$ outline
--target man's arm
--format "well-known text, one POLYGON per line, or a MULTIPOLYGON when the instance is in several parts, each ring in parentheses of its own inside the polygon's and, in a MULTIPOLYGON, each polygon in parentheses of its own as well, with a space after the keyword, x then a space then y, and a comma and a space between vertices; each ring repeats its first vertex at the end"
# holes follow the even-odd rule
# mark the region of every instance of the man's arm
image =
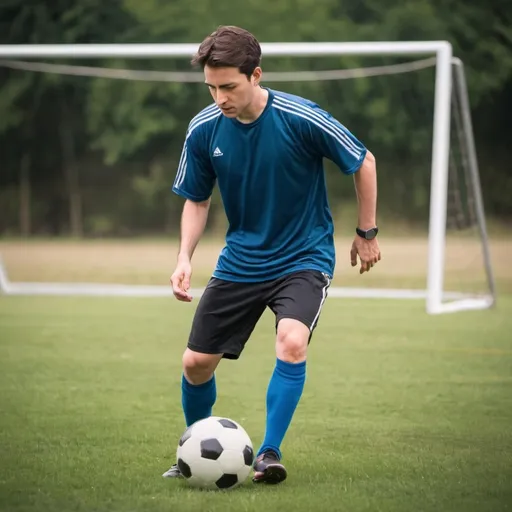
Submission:
POLYGON ((179 248, 177 265, 175 270, 171 277, 171 283, 173 288, 173 292, 176 298, 181 301, 188 302, 192 301, 192 296, 188 293, 192 272, 191 260, 196 247, 204 231, 206 224, 211 200, 210 198, 205 201, 197 202, 186 200, 183 209, 181 221, 181 225, 180 248, 179 248))
POLYGON ((354 175, 354 181, 358 205, 358 227, 363 230, 367 230, 376 227, 377 190, 377 183, 376 162, 372 153, 368 151, 359 170, 354 175))
POLYGON ((194 202, 190 200, 186 200, 184 206, 181 219, 181 228, 180 247, 178 255, 178 261, 183 260, 190 262, 196 247, 204 231, 208 216, 211 201, 211 197, 205 201, 201 202, 194 202))
MULTIPOLYGON (((354 180, 358 205, 358 228, 365 231, 370 229, 376 227, 377 187, 377 181, 376 162, 373 154, 367 151, 366 155, 360 168, 354 175, 354 180)), ((356 234, 350 253, 352 266, 357 266, 357 255, 361 261, 360 274, 367 272, 381 259, 379 244, 376 238, 368 240, 356 234)))
POLYGON ((209 213, 211 195, 216 181, 216 176, 210 160, 206 142, 209 136, 209 128, 205 126, 204 122, 197 122, 197 115, 189 125, 175 180, 173 186, 173 191, 185 199, 181 220, 180 246, 175 270, 171 277, 174 295, 178 300, 188 302, 192 301, 192 296, 188 293, 192 271, 191 260, 195 249, 204 231, 209 213))
MULTIPOLYGON (((328 158, 334 162, 345 175, 353 174, 358 204, 358 228, 364 230, 376 227, 377 181, 375 158, 362 143, 344 126, 325 111, 319 108, 304 107, 305 114, 302 118, 301 124, 303 140, 316 150, 317 154, 328 158)), ((350 253, 352 266, 356 266, 358 254, 361 261, 360 273, 369 271, 380 258, 380 252, 376 238, 369 240, 356 234, 350 253)))

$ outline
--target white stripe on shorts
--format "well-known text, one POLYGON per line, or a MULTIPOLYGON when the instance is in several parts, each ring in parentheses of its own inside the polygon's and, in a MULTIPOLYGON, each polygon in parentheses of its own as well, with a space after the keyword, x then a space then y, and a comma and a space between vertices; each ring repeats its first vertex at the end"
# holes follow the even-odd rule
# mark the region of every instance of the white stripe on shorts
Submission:
POLYGON ((324 303, 327 297, 327 291, 331 283, 331 279, 325 274, 323 274, 326 280, 326 283, 322 290, 322 298, 318 310, 310 327, 311 332, 314 328, 317 322, 321 312, 324 303))

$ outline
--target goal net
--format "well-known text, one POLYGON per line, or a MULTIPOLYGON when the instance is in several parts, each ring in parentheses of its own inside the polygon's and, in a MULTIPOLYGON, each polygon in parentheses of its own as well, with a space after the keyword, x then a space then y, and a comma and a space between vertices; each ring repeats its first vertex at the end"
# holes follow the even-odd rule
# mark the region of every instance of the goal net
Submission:
MULTIPOLYGON (((263 45, 264 85, 314 100, 354 132, 376 156, 379 182, 378 224, 383 260, 367 275, 361 276, 346 263, 357 217, 353 185, 326 161, 329 196, 336 227, 337 269, 330 297, 424 299, 428 314, 491 307, 495 296, 488 239, 463 64, 452 57, 450 45, 444 42, 404 43, 275 43, 263 45)), ((66 75, 66 87, 80 89, 84 80, 94 80, 93 93, 87 108, 95 108, 94 93, 118 103, 141 96, 169 111, 169 122, 185 123, 209 100, 200 72, 179 70, 187 67, 172 65, 195 52, 196 45, 112 45, 52 46, 0 46, 0 67, 19 74, 66 75), (125 61, 99 60, 136 58, 169 57, 164 68, 161 59, 154 70, 125 61), (83 65, 68 58, 96 58, 95 65, 83 65), (66 64, 53 61, 65 57, 66 64)), ((154 234, 149 221, 145 230, 141 206, 135 213, 115 197, 120 182, 112 180, 115 170, 109 170, 109 158, 127 148, 116 147, 115 136, 111 145, 100 145, 106 164, 100 175, 82 163, 79 173, 64 176, 68 189, 80 195, 79 208, 68 205, 69 224, 76 222, 89 238, 97 236, 154 234), (119 215, 123 215, 121 232, 110 231, 119 215)), ((0 286, 4 293, 149 296, 170 295, 170 288, 150 278, 144 283, 144 271, 117 276, 114 283, 93 267, 74 280, 62 278, 63 273, 55 272, 55 283, 10 279, 10 266, 0 264, 0 286)), ((164 166, 146 161, 144 172, 128 172, 125 182, 139 195, 138 201, 161 201, 161 209, 152 204, 151 214, 166 218, 161 233, 177 231, 180 211, 179 203, 161 195, 163 189, 169 196, 182 141, 174 141, 175 150, 164 166)), ((212 240, 226 227, 218 194, 214 196, 212 240)), ((152 265, 154 244, 144 254, 141 242, 135 250, 141 265, 152 265)), ((59 123, 58 116, 44 127, 66 140, 61 127, 48 125, 59 123)), ((108 108, 93 120, 108 131, 108 108)), ((205 275, 212 270, 216 253, 205 258, 205 275)), ((23 201, 23 182, 18 179, 17 202, 23 201)), ((170 272, 174 255, 166 251, 167 262, 164 271, 170 272)), ((59 195, 47 190, 42 201, 51 202, 59 195)), ((154 118, 154 138, 158 140, 158 116, 154 118)), ((205 253, 216 248, 215 243, 206 246, 205 253)), ((106 241, 102 258, 110 252, 106 241)), ((113 107, 112 116, 123 110, 113 107)), ((87 265, 86 258, 78 264, 87 265)))

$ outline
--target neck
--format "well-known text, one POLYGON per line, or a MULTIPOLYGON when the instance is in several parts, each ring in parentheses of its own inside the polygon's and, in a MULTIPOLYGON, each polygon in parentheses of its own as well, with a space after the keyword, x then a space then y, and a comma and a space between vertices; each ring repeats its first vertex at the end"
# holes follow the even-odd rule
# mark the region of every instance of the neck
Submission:
POLYGON ((237 118, 237 120, 243 123, 250 123, 254 121, 261 115, 265 108, 267 104, 268 98, 268 91, 258 86, 258 90, 254 97, 252 101, 237 118))

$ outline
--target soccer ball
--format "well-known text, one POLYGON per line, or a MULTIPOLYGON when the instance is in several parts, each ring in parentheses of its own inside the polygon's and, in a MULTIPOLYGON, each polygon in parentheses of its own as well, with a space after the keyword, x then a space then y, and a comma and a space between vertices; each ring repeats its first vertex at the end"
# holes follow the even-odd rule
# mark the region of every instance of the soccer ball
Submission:
POLYGON ((192 486, 208 489, 231 489, 238 486, 244 482, 250 473, 254 457, 252 442, 246 431, 236 422, 227 418, 212 416, 196 422, 186 429, 179 441, 177 451, 177 463, 181 473, 192 486))

